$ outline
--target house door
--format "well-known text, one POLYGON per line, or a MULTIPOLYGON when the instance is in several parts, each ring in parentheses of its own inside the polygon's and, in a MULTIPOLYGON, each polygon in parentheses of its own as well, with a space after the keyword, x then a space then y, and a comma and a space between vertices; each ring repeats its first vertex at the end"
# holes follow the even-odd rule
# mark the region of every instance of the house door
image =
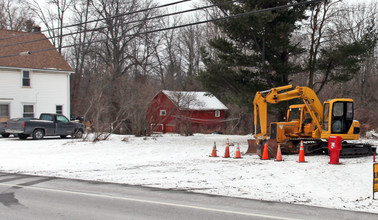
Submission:
POLYGON ((9 104, 0 104, 0 122, 4 122, 8 120, 9 118, 9 104))

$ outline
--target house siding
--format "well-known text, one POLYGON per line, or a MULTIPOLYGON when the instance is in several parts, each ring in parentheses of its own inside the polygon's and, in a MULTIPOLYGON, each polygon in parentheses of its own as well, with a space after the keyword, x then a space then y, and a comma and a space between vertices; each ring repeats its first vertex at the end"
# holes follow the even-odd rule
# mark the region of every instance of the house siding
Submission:
POLYGON ((63 114, 69 117, 70 116, 69 89, 69 73, 65 72, 54 72, 30 70, 30 87, 22 87, 22 70, 29 70, 27 69, 1 69, 0 74, 1 78, 0 83, 0 104, 9 104, 9 110, 10 118, 23 117, 23 105, 26 104, 34 105, 34 117, 39 117, 40 114, 46 112, 51 113, 55 113, 56 109, 56 105, 63 105, 63 114))
POLYGON ((171 132, 175 132, 176 128, 175 127, 176 121, 175 117, 172 116, 175 115, 175 111, 176 107, 175 106, 163 93, 159 93, 151 102, 148 114, 148 121, 151 122, 151 129, 157 132, 163 132, 161 133, 171 132), (165 116, 161 116, 160 114, 160 110, 166 110, 166 114, 165 116))

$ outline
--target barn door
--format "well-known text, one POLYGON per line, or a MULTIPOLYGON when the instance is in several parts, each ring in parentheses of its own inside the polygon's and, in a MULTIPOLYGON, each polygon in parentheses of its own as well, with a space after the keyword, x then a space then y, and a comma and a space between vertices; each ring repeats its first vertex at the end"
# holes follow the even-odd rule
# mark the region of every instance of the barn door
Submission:
POLYGON ((150 124, 150 128, 153 134, 154 133, 165 133, 164 128, 164 124, 150 124))

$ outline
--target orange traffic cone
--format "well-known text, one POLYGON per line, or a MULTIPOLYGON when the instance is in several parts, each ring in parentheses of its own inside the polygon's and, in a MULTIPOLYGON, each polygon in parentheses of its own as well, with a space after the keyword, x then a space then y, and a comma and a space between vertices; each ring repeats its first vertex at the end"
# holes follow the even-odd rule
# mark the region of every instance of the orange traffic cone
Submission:
POLYGON ((230 157, 229 146, 229 139, 227 138, 225 151, 224 158, 229 158, 230 157))
POLYGON ((241 159, 241 157, 242 159, 239 145, 238 143, 236 150, 234 159, 241 159))
POLYGON ((306 162, 305 159, 305 154, 304 150, 303 141, 301 141, 301 144, 299 154, 299 160, 296 162, 306 162))
POLYGON ((210 156, 211 157, 218 157, 217 154, 216 146, 216 142, 214 142, 214 144, 212 152, 210 156))
POLYGON ((281 149, 280 144, 278 144, 277 155, 276 156, 276 160, 274 161, 283 161, 282 158, 281 149))
POLYGON ((267 143, 265 143, 263 151, 262 158, 260 159, 265 160, 269 160, 269 156, 268 147, 267 143))

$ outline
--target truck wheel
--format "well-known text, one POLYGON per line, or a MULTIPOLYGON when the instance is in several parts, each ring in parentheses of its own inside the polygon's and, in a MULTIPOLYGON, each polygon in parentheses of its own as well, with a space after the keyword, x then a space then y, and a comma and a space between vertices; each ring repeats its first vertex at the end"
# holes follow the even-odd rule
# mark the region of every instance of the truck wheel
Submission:
POLYGON ((73 135, 74 138, 82 138, 83 136, 83 130, 79 129, 75 131, 73 135))
POLYGON ((66 135, 61 135, 60 137, 63 139, 64 139, 68 136, 66 135))
POLYGON ((43 130, 41 129, 37 129, 33 132, 32 136, 34 140, 39 140, 43 138, 44 136, 45 135, 43 130))
POLYGON ((1 137, 7 138, 11 135, 8 133, 4 133, 0 135, 3 136, 1 137))

